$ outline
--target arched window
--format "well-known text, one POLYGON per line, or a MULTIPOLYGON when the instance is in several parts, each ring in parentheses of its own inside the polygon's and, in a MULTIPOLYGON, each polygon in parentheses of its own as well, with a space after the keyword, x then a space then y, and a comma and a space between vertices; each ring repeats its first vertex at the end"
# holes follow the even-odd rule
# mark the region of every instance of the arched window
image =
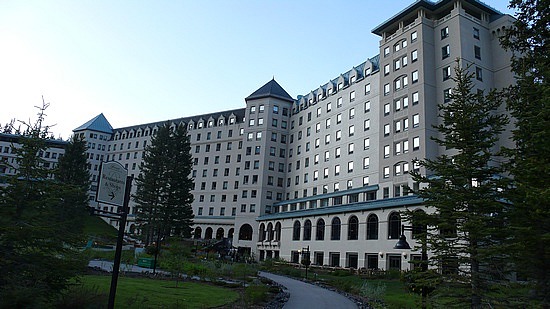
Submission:
POLYGON ((272 241, 273 239, 273 225, 270 221, 270 223, 268 223, 267 228, 267 241, 272 241))
POLYGON ((303 240, 311 240, 312 224, 310 220, 306 220, 304 223, 304 229, 303 240))
POLYGON ((276 241, 280 241, 281 239, 281 223, 279 222, 277 222, 275 226, 275 239, 276 241))
POLYGON ((262 222, 262 224, 260 224, 259 233, 259 241, 263 241, 266 240, 266 235, 265 226, 262 222))
POLYGON ((230 228, 232 229, 229 229, 228 236, 228 238, 232 239, 234 235, 234 228, 230 228))
POLYGON ((401 219, 399 213, 395 212, 394 212, 389 215, 388 220, 388 238, 391 239, 398 239, 401 233, 401 219))
POLYGON ((219 239, 223 239, 224 235, 224 229, 220 227, 220 228, 217 229, 216 235, 216 239, 221 240, 219 239))
POLYGON ((334 217, 331 224, 331 240, 340 240, 341 236, 341 222, 339 218, 338 217, 334 217))
POLYGON ((299 221, 295 221, 293 227, 293 233, 292 240, 300 240, 300 233, 301 225, 299 221))
POLYGON ((200 239, 202 235, 202 231, 201 227, 196 227, 194 233, 194 238, 196 239, 200 239))
POLYGON ((252 227, 248 224, 243 224, 240 229, 239 232, 239 240, 252 240, 252 236, 253 232, 252 227))
POLYGON ((316 240, 324 240, 325 236, 325 223, 323 219, 319 219, 317 222, 316 231, 316 240))
POLYGON ((378 239, 379 221, 377 215, 373 214, 372 214, 368 216, 367 221, 367 240, 374 240, 378 239))
POLYGON ((348 240, 356 240, 358 239, 359 225, 358 218, 355 216, 351 216, 348 222, 348 240))
POLYGON ((212 239, 213 233, 213 229, 210 227, 208 227, 205 232, 205 239, 212 239))

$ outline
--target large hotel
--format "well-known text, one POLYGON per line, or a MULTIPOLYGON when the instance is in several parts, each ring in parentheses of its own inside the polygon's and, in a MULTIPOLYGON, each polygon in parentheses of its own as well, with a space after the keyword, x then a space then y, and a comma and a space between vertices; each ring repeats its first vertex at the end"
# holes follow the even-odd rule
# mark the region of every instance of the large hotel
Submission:
MULTIPOLYGON (((413 159, 433 158, 445 152, 429 138, 437 133, 432 126, 438 122, 438 103, 444 103, 454 84, 451 78, 457 57, 474 72, 476 89, 483 90, 508 86, 514 80, 510 70, 510 57, 500 46, 498 38, 514 19, 477 0, 443 0, 436 2, 418 0, 374 29, 372 33, 380 37, 379 55, 366 55, 358 65, 305 94, 292 97, 273 79, 246 98, 244 108, 169 120, 172 125, 187 126, 192 147, 194 190, 194 237, 200 239, 230 238, 241 253, 251 254, 258 260, 279 258, 298 263, 302 248, 310 248, 312 264, 355 268, 408 269, 410 260, 419 258, 418 252, 393 249, 401 232, 400 211, 406 209, 424 211, 421 199, 407 192, 406 187, 417 188, 408 172, 420 168, 412 163, 413 159)), ((93 182, 97 180, 100 162, 115 160, 121 163, 135 176, 139 175, 144 150, 159 127, 168 120, 113 129, 102 113, 73 131, 88 141, 88 160, 93 182)), ((95 202, 95 186, 90 193, 92 207, 109 210, 113 207, 95 202)), ((131 217, 126 228, 129 233, 137 230, 131 217)), ((131 201, 131 212, 135 218, 134 205, 131 201)), ((511 142, 502 138, 503 145, 511 142)))

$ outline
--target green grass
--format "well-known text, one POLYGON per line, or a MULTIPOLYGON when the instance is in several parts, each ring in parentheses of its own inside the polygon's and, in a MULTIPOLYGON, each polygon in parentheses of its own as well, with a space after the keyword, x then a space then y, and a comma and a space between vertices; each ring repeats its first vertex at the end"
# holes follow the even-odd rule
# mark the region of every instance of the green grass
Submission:
MULTIPOLYGON (((119 277, 115 302, 115 308, 172 308, 176 307, 187 308, 208 308, 217 307, 235 302, 239 297, 238 292, 230 289, 211 285, 189 282, 180 283, 176 289, 174 281, 139 278, 119 277)), ((108 294, 109 291, 111 276, 82 276, 82 282, 85 288, 92 288, 96 287, 101 292, 108 294)))

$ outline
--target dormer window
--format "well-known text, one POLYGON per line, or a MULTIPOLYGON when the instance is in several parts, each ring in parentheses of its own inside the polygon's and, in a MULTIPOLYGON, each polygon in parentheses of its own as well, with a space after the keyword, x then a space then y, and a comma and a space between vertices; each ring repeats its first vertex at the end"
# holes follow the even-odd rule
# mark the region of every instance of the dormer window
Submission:
POLYGON ((365 68, 365 76, 367 76, 371 74, 371 68, 367 68, 366 70, 365 68))
POLYGON ((341 90, 343 87, 343 82, 339 82, 341 83, 338 83, 338 90, 341 90))
POLYGON ((353 76, 350 78, 350 84, 354 83, 356 78, 357 77, 353 76))

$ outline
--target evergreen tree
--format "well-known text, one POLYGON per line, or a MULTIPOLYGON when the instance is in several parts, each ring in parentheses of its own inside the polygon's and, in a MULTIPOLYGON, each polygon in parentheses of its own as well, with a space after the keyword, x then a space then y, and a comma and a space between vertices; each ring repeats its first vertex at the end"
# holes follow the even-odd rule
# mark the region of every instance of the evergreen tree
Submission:
POLYGON ((18 142, 19 147, 12 146, 16 154, 18 174, 8 178, 7 186, 0 188, 0 270, 0 307, 11 308, 26 308, 43 307, 69 285, 71 278, 77 276, 84 268, 85 262, 76 248, 81 244, 78 229, 72 222, 78 211, 73 210, 80 205, 73 204, 73 199, 67 196, 67 187, 52 180, 52 170, 45 168, 43 159, 39 155, 47 149, 47 139, 49 127, 43 124, 46 109, 49 104, 44 103, 40 109, 37 121, 33 124, 25 124, 27 128, 18 142))
POLYGON ((517 20, 502 39, 503 46, 512 52, 512 69, 516 76, 517 84, 510 88, 508 107, 515 122, 514 140, 517 147, 511 151, 511 172, 514 178, 514 183, 508 197, 512 204, 511 215, 510 213, 513 245, 509 248, 513 254, 514 262, 521 277, 532 280, 535 284, 535 298, 542 302, 542 307, 550 308, 550 250, 548 246, 550 239, 550 90, 550 0, 511 0, 510 7, 517 10, 517 20))
POLYGON ((190 152, 190 144, 185 127, 179 126, 172 130, 168 123, 159 128, 151 140, 151 144, 146 148, 140 174, 136 180, 137 188, 134 198, 137 205, 137 218, 142 232, 146 237, 146 243, 150 242, 155 235, 157 239, 171 235, 190 237, 193 215, 191 205, 193 198, 191 191, 193 187, 193 182, 190 176, 192 168, 192 158, 190 152))
POLYGON ((427 171, 424 176, 417 171, 410 173, 415 181, 425 184, 417 193, 424 199, 428 212, 410 212, 406 215, 415 226, 422 226, 420 236, 416 239, 425 245, 431 254, 429 264, 440 269, 441 278, 433 278, 433 272, 425 273, 439 283, 433 296, 444 295, 441 299, 451 301, 447 305, 470 303, 472 308, 480 308, 481 304, 490 301, 489 294, 499 276, 503 263, 501 256, 497 253, 502 241, 504 224, 503 205, 499 201, 504 180, 498 176, 504 172, 497 162, 498 158, 494 150, 497 141, 507 122, 506 116, 494 113, 501 105, 502 101, 497 92, 492 91, 487 94, 473 92, 472 74, 457 61, 454 80, 456 85, 452 90, 449 103, 438 104, 440 122, 435 128, 440 135, 432 138, 444 153, 434 158, 416 162, 427 171))

